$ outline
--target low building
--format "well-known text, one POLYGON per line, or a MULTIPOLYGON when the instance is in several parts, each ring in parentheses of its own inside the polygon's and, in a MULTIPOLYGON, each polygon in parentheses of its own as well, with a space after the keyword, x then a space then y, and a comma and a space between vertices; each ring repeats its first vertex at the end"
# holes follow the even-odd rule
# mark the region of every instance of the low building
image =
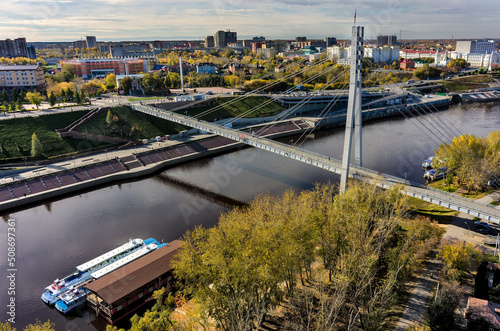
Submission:
POLYGON ((412 62, 414 61, 408 59, 404 59, 404 60, 400 62, 400 68, 404 70, 411 70, 415 69, 415 62, 412 62))
POLYGON ((113 324, 136 311, 140 307, 144 305, 151 297, 154 291, 164 287, 170 291, 174 283, 172 272, 172 261, 181 248, 181 243, 178 239, 156 250, 90 283, 84 286, 90 291, 87 297, 87 302, 90 307, 96 311, 96 315, 102 317, 113 324))
POLYGON ((91 79, 97 77, 105 77, 112 72, 116 75, 133 75, 148 72, 148 68, 147 61, 142 59, 117 59, 102 58, 98 59, 84 59, 60 60, 61 68, 67 64, 72 65, 75 69, 75 74, 80 77, 91 79))
POLYGON ((46 84, 44 73, 42 67, 38 65, 7 65, 5 66, 0 66, 0 88, 11 89, 36 89, 38 90, 44 88, 46 84))
POLYGON ((217 67, 215 64, 209 63, 198 63, 196 66, 198 75, 199 74, 216 74, 217 72, 217 67))

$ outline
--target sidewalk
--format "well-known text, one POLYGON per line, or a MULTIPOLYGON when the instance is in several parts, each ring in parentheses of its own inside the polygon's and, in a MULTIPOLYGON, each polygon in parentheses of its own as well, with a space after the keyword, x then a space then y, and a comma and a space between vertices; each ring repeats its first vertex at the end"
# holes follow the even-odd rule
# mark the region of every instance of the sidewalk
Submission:
POLYGON ((0 170, 0 185, 16 181, 42 176, 73 169, 78 167, 87 166, 108 160, 112 160, 117 157, 121 158, 132 155, 176 145, 184 144, 184 143, 198 140, 213 136, 209 134, 202 135, 195 135, 184 138, 177 138, 174 140, 167 140, 160 142, 154 142, 122 150, 117 150, 79 157, 69 158, 63 161, 35 167, 30 167, 25 171, 17 172, 14 176, 9 172, 2 173, 0 170))
POLYGON ((421 273, 415 281, 415 284, 412 290, 412 294, 400 319, 395 328, 396 331, 403 331, 414 324, 422 322, 425 315, 428 303, 435 288, 437 286, 438 280, 430 275, 437 275, 442 266, 442 262, 436 258, 437 251, 436 249, 432 251, 432 255, 425 265, 421 273))

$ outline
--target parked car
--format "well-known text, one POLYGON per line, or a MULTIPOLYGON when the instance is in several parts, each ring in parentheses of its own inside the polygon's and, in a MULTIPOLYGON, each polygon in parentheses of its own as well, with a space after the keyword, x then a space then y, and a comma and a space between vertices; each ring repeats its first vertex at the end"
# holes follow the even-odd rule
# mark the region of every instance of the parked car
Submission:
POLYGON ((476 229, 490 228, 490 226, 487 222, 483 221, 478 221, 474 222, 474 224, 476 229))

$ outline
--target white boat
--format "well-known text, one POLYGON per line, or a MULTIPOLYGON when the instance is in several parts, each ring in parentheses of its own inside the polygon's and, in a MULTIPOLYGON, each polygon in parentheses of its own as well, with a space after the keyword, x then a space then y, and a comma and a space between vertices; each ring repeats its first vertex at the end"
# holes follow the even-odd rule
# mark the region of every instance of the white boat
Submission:
MULTIPOLYGON (((50 305, 54 304, 59 300, 59 296, 65 292, 71 287, 75 287, 91 279, 91 273, 107 266, 112 263, 133 253, 139 248, 146 246, 153 242, 148 239, 147 243, 141 239, 131 239, 130 241, 123 245, 97 257, 81 265, 77 266, 77 271, 61 279, 57 279, 50 285, 46 287, 44 292, 41 297, 42 301, 50 305)), ((157 241, 153 239, 155 243, 157 241)))

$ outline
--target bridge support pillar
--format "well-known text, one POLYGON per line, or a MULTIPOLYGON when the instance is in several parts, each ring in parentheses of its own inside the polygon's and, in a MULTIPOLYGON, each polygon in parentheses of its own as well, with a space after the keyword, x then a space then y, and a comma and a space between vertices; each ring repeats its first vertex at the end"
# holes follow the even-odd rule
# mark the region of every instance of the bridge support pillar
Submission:
POLYGON ((352 142, 354 135, 355 157, 355 164, 362 167, 362 137, 361 132, 362 126, 361 122, 362 116, 362 90, 361 90, 363 49, 364 27, 357 26, 353 26, 352 29, 351 55, 350 78, 350 83, 348 104, 343 154, 342 165, 342 169, 340 191, 345 192, 348 180, 352 142))

